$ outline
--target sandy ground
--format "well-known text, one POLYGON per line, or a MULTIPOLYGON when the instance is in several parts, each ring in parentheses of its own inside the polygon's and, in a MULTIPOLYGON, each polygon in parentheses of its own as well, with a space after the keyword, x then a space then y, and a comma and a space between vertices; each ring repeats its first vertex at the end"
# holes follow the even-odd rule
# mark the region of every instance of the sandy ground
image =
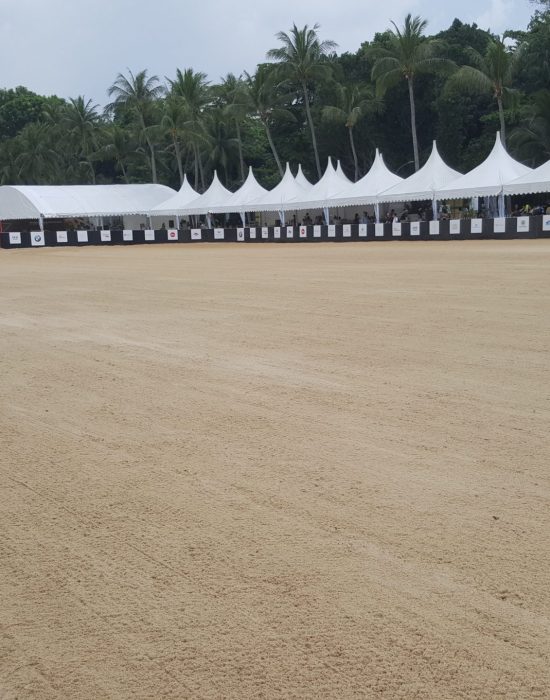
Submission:
POLYGON ((207 698, 550 698, 550 241, 490 242, 263 245, 234 244, 0 251, 1 464, 0 471, 0 699, 207 698))

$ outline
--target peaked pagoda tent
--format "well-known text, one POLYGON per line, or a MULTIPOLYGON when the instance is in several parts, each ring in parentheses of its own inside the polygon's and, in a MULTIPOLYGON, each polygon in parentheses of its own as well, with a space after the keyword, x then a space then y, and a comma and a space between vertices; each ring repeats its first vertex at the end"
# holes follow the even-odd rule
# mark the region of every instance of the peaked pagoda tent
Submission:
POLYGON ((152 208, 149 212, 149 216, 163 216, 174 215, 178 216, 182 214, 185 207, 192 201, 197 199, 199 195, 188 182, 186 174, 179 191, 167 200, 152 208))
POLYGON ((239 190, 234 193, 230 193, 225 199, 221 201, 209 210, 213 213, 225 213, 236 212, 240 213, 244 224, 244 214, 248 209, 248 205, 262 195, 267 194, 268 190, 262 187, 257 181, 253 173, 252 167, 250 166, 247 178, 239 190))
POLYGON ((324 209, 325 220, 328 222, 328 208, 333 205, 334 198, 351 184, 348 179, 347 184, 343 179, 344 175, 339 175, 333 165, 329 157, 325 171, 321 179, 304 194, 299 194, 288 200, 284 205, 285 210, 294 209, 298 210, 315 209, 324 209))
POLYGON ((512 181, 504 185, 503 190, 504 194, 512 195, 517 194, 524 194, 545 193, 550 192, 550 160, 535 169, 531 170, 512 181))
POLYGON ((377 216, 378 217, 378 197, 380 193, 397 184, 403 181, 403 179, 389 170, 385 164, 384 159, 377 148, 375 157, 370 169, 361 179, 354 183, 349 182, 349 186, 338 195, 333 198, 332 206, 348 206, 375 205, 377 216))
POLYGON ((167 186, 156 184, 126 184, 122 185, 90 185, 34 186, 11 185, 0 187, 0 220, 37 219, 42 224, 44 219, 53 218, 58 219, 126 216, 148 214, 151 208, 171 197, 176 192, 167 186))
POLYGON ((286 205, 289 200, 298 197, 305 198, 312 186, 307 187, 299 183, 294 177, 287 161, 285 172, 280 182, 271 190, 266 193, 261 195, 254 201, 247 205, 247 211, 256 212, 268 212, 277 211, 284 226, 285 210, 290 209, 286 205))
POLYGON ((497 132, 495 143, 491 152, 485 160, 475 168, 452 182, 438 187, 436 195, 438 199, 455 199, 485 196, 499 196, 499 215, 504 217, 504 209, 503 186, 508 183, 527 173, 532 174, 532 169, 516 161, 509 155, 501 141, 500 133, 497 132))
POLYGON ((337 163, 336 172, 339 177, 347 184, 352 183, 352 182, 345 174, 342 169, 340 160, 338 160, 337 163))
POLYGON ((226 200, 232 193, 222 185, 217 176, 217 171, 214 171, 213 179, 209 187, 204 193, 193 200, 182 209, 182 213, 188 215, 207 215, 209 220, 213 208, 221 202, 226 200))
POLYGON ((310 182, 305 176, 303 172, 301 164, 299 164, 297 173, 295 177, 296 182, 300 185, 305 189, 309 189, 313 186, 310 182))
POLYGON ((423 167, 407 178, 402 180, 392 187, 380 193, 377 198, 379 202, 403 202, 425 200, 432 200, 434 216, 436 211, 436 201, 435 194, 438 189, 460 177, 461 173, 449 167, 441 158, 434 139, 431 154, 423 167))

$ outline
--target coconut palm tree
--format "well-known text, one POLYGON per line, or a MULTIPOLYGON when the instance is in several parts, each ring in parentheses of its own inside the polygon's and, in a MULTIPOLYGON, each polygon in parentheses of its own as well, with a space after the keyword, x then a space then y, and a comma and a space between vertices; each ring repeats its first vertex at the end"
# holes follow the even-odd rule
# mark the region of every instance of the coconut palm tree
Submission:
POLYGON ((184 130, 184 126, 186 114, 184 103, 180 97, 170 94, 164 102, 161 126, 168 136, 170 140, 170 144, 175 156, 180 180, 180 187, 184 180, 184 173, 182 147, 182 134, 184 130))
POLYGON ((380 96, 404 79, 407 81, 409 96, 411 125, 415 170, 420 168, 416 121, 416 116, 414 90, 414 80, 417 74, 424 72, 435 72, 450 73, 455 67, 453 62, 437 56, 443 46, 439 40, 425 38, 424 33, 428 21, 408 14, 405 19, 403 27, 399 29, 393 21, 393 29, 388 30, 388 48, 373 47, 371 54, 375 59, 372 71, 372 78, 376 81, 377 91, 380 96))
POLYGON ((550 90, 545 89, 535 93, 532 98, 533 103, 528 116, 520 125, 513 130, 510 136, 510 144, 520 156, 534 166, 539 165, 546 160, 550 159, 550 90))
POLYGON ((244 72, 245 79, 243 85, 244 90, 243 95, 248 105, 249 112, 260 120, 265 130, 269 145, 281 177, 285 174, 273 138, 270 128, 274 120, 280 121, 294 119, 293 115, 283 106, 287 103, 287 96, 277 87, 273 67, 260 63, 254 75, 244 72))
POLYGON ((226 113, 220 108, 211 108, 208 113, 205 121, 205 125, 208 137, 208 144, 206 153, 208 164, 211 170, 223 171, 225 184, 229 185, 229 167, 234 161, 238 151, 238 145, 237 140, 230 131, 226 113))
POLYGON ((366 86, 357 84, 337 85, 336 105, 325 106, 322 113, 325 120, 341 123, 347 128, 354 165, 354 178, 356 182, 359 177, 359 168, 353 130, 359 121, 370 111, 379 111, 381 107, 380 103, 374 97, 371 90, 366 86))
POLYGON ((317 170, 319 178, 322 176, 314 124, 311 113, 311 101, 310 88, 318 80, 330 74, 330 65, 324 58, 337 47, 336 43, 330 40, 320 41, 317 32, 319 25, 315 24, 312 29, 305 25, 301 30, 294 24, 289 34, 280 31, 275 37, 282 43, 281 47, 270 49, 267 53, 268 58, 279 63, 281 76, 298 86, 304 101, 307 121, 309 125, 317 170))
POLYGON ((246 176, 243 151, 243 146, 241 129, 241 125, 247 117, 249 113, 249 106, 242 78, 238 77, 229 72, 222 80, 221 84, 216 87, 216 92, 224 105, 224 109, 227 115, 232 121, 235 129, 239 159, 240 175, 240 182, 244 183, 246 176))
POLYGON ((15 146, 15 163, 19 177, 23 182, 35 184, 48 184, 58 179, 59 173, 59 156, 52 147, 48 126, 37 121, 26 125, 14 140, 15 146))
POLYGON ((156 150, 156 142, 158 134, 158 115, 157 102, 165 94, 165 88, 160 84, 157 76, 147 76, 147 70, 142 70, 135 75, 128 69, 128 77, 119 73, 115 81, 108 91, 108 95, 115 99, 105 108, 109 113, 121 108, 134 117, 138 123, 140 136, 145 142, 148 150, 153 183, 157 183, 156 150))
POLYGON ((502 143, 506 145, 506 130, 504 112, 504 102, 512 101, 517 92, 512 89, 511 85, 519 54, 518 52, 506 46, 503 41, 497 38, 489 41, 484 56, 472 48, 468 49, 468 56, 473 66, 463 66, 448 80, 448 86, 476 93, 491 94, 497 102, 500 122, 500 131, 502 143))
POLYGON ((71 98, 63 111, 61 122, 69 139, 73 141, 76 155, 84 162, 89 170, 92 183, 96 182, 95 170, 93 162, 93 155, 97 152, 101 126, 101 118, 97 110, 98 106, 93 104, 91 100, 86 100, 83 96, 79 96, 75 99, 71 98))
POLYGON ((105 156, 113 160, 117 169, 121 172, 125 182, 129 184, 128 167, 130 161, 136 152, 136 145, 132 137, 131 131, 115 123, 108 125, 104 132, 104 142, 102 151, 105 156))
POLYGON ((199 190, 199 174, 204 189, 204 175, 201 154, 201 148, 206 141, 204 118, 206 107, 211 103, 211 97, 209 85, 206 79, 207 75, 189 68, 182 71, 177 68, 175 80, 168 79, 171 95, 181 100, 185 114, 183 120, 183 129, 185 141, 190 144, 193 151, 195 180, 194 185, 195 189, 199 190))

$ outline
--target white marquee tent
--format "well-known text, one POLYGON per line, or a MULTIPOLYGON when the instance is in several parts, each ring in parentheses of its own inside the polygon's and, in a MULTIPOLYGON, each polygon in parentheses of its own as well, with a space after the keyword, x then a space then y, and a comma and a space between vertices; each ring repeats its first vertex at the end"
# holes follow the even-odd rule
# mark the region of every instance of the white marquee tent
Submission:
POLYGON ((7 220, 96 217, 107 217, 142 214, 147 214, 151 208, 175 194, 174 189, 158 184, 126 184, 122 185, 81 185, 59 186, 0 186, 0 220, 7 220))
POLYGON ((293 176, 288 163, 287 163, 284 175, 280 182, 271 190, 256 199, 247 206, 247 211, 254 212, 270 212, 277 211, 282 214, 285 209, 285 204, 291 199, 297 197, 306 197, 311 185, 305 186, 299 183, 293 176))
POLYGON ((301 164, 299 164, 298 169, 297 175, 295 177, 296 182, 303 187, 304 190, 309 190, 313 186, 303 173, 301 164))
POLYGON ((504 194, 510 195, 523 194, 546 193, 550 192, 550 160, 533 170, 530 170, 514 180, 504 185, 503 190, 504 194))
POLYGON ((199 194, 189 183, 185 174, 184 180, 179 190, 171 197, 152 208, 148 213, 152 216, 164 216, 175 215, 179 216, 183 211, 184 207, 199 197, 199 194))
POLYGON ((213 213, 222 213, 237 212, 244 214, 248 209, 248 205, 259 197, 269 192, 258 183, 253 173, 252 167, 250 165, 248 175, 246 180, 240 188, 235 193, 231 193, 209 210, 213 213))
POLYGON ((222 185, 218 178, 216 170, 214 174, 212 182, 207 190, 192 201, 182 209, 181 214, 196 215, 208 214, 212 212, 212 208, 216 206, 219 202, 227 199, 232 193, 222 185))
POLYGON ((295 210, 318 209, 333 206, 332 202, 339 194, 351 184, 349 180, 344 181, 345 176, 343 172, 339 175, 329 158, 324 174, 319 181, 315 184, 305 193, 299 193, 282 204, 284 210, 295 210))

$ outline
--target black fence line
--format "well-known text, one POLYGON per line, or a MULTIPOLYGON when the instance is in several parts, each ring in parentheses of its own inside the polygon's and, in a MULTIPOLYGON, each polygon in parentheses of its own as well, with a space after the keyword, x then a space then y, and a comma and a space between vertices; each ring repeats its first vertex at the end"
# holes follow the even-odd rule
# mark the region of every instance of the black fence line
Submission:
POLYGON ((503 220, 487 219, 472 220, 468 219, 448 220, 437 222, 403 222, 399 224, 342 224, 330 226, 323 225, 202 229, 162 230, 148 231, 140 230, 82 231, 70 230, 66 231, 0 232, 0 247, 11 249, 35 247, 67 247, 97 245, 153 245, 158 243, 235 242, 260 243, 264 242, 287 243, 363 241, 368 242, 394 240, 470 240, 550 238, 550 216, 531 216, 519 218, 507 218, 503 220))

